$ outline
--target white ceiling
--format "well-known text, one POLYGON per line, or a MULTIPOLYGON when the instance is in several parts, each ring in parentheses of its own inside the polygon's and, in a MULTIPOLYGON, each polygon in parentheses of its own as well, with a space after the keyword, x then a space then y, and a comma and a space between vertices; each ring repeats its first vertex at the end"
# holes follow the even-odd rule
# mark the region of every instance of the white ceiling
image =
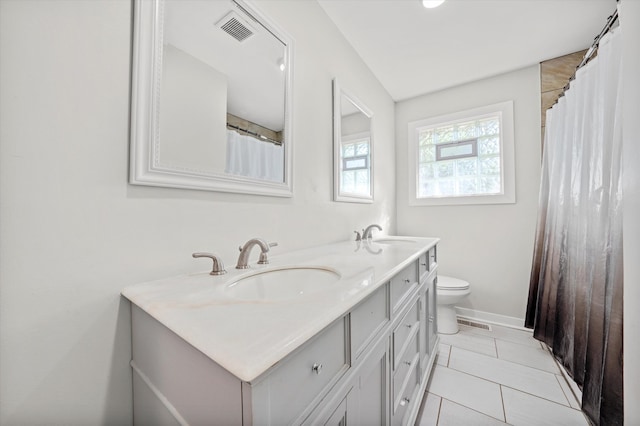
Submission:
POLYGON ((588 48, 616 7, 616 0, 448 0, 437 9, 425 9, 419 0, 318 0, 322 7, 370 68, 394 100, 398 101, 529 66, 545 60, 588 48))

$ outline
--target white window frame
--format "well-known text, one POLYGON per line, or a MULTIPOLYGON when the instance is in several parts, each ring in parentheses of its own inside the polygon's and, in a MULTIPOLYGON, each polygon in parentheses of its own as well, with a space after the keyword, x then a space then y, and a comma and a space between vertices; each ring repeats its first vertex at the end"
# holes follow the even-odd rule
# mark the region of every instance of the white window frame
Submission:
POLYGON ((515 185, 515 154, 513 100, 499 103, 415 121, 408 123, 408 172, 409 206, 416 206, 455 205, 485 204, 512 204, 516 202, 515 185), (452 197, 417 197, 417 193, 419 174, 419 142, 418 138, 420 130, 425 127, 438 127, 463 121, 483 115, 500 115, 500 141, 501 183, 502 191, 497 194, 490 194, 464 195, 452 197))

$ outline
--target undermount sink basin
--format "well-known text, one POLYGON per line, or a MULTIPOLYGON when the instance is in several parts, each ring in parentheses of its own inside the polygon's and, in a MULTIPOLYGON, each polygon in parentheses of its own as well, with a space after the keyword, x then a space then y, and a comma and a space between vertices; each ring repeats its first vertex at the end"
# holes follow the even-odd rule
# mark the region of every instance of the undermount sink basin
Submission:
POLYGON ((373 242, 383 244, 393 244, 402 243, 415 244, 416 242, 417 241, 408 239, 390 238, 383 238, 381 239, 373 240, 373 242))
POLYGON ((308 266, 310 267, 288 267, 258 271, 250 275, 242 277, 227 285, 224 292, 231 297, 246 300, 279 300, 296 298, 323 291, 330 285, 338 281, 341 277, 338 272, 330 268, 308 266))

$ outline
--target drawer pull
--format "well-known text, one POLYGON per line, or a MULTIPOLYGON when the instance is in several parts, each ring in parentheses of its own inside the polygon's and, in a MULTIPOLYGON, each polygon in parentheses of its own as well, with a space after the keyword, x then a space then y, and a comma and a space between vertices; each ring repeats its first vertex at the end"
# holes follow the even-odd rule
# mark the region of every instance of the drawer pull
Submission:
POLYGON ((434 317, 433 316, 429 316, 429 322, 433 322, 434 321, 434 317))
POLYGON ((408 365, 406 366, 411 366, 412 364, 412 362, 410 361, 404 361, 404 364, 408 365))
POLYGON ((312 366, 312 371, 319 375, 320 374, 323 367, 323 365, 322 364, 314 363, 313 368, 312 366))
POLYGON ((405 397, 400 401, 400 405, 403 406, 404 406, 410 402, 410 399, 405 397))
POLYGON ((420 263, 421 265, 426 267, 427 265, 427 263, 426 262, 422 262, 420 263))
POLYGON ((412 281, 409 279, 404 279, 404 282, 408 284, 409 283, 412 281))
POLYGON ((413 324, 406 324, 406 327, 410 329, 412 328, 413 324))

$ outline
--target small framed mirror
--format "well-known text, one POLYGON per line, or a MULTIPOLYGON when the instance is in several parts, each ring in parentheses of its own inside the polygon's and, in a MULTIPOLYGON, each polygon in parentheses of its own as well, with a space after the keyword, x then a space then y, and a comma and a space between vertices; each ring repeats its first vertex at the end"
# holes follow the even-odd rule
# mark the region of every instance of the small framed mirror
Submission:
POLYGON ((373 159, 372 112, 360 101, 353 95, 341 88, 338 81, 334 78, 333 86, 334 166, 334 201, 361 203, 373 203, 373 159))
POLYGON ((288 197, 292 196, 292 148, 291 89, 293 40, 250 3, 244 0, 135 0, 132 84, 130 173, 129 181, 133 184, 288 197))

